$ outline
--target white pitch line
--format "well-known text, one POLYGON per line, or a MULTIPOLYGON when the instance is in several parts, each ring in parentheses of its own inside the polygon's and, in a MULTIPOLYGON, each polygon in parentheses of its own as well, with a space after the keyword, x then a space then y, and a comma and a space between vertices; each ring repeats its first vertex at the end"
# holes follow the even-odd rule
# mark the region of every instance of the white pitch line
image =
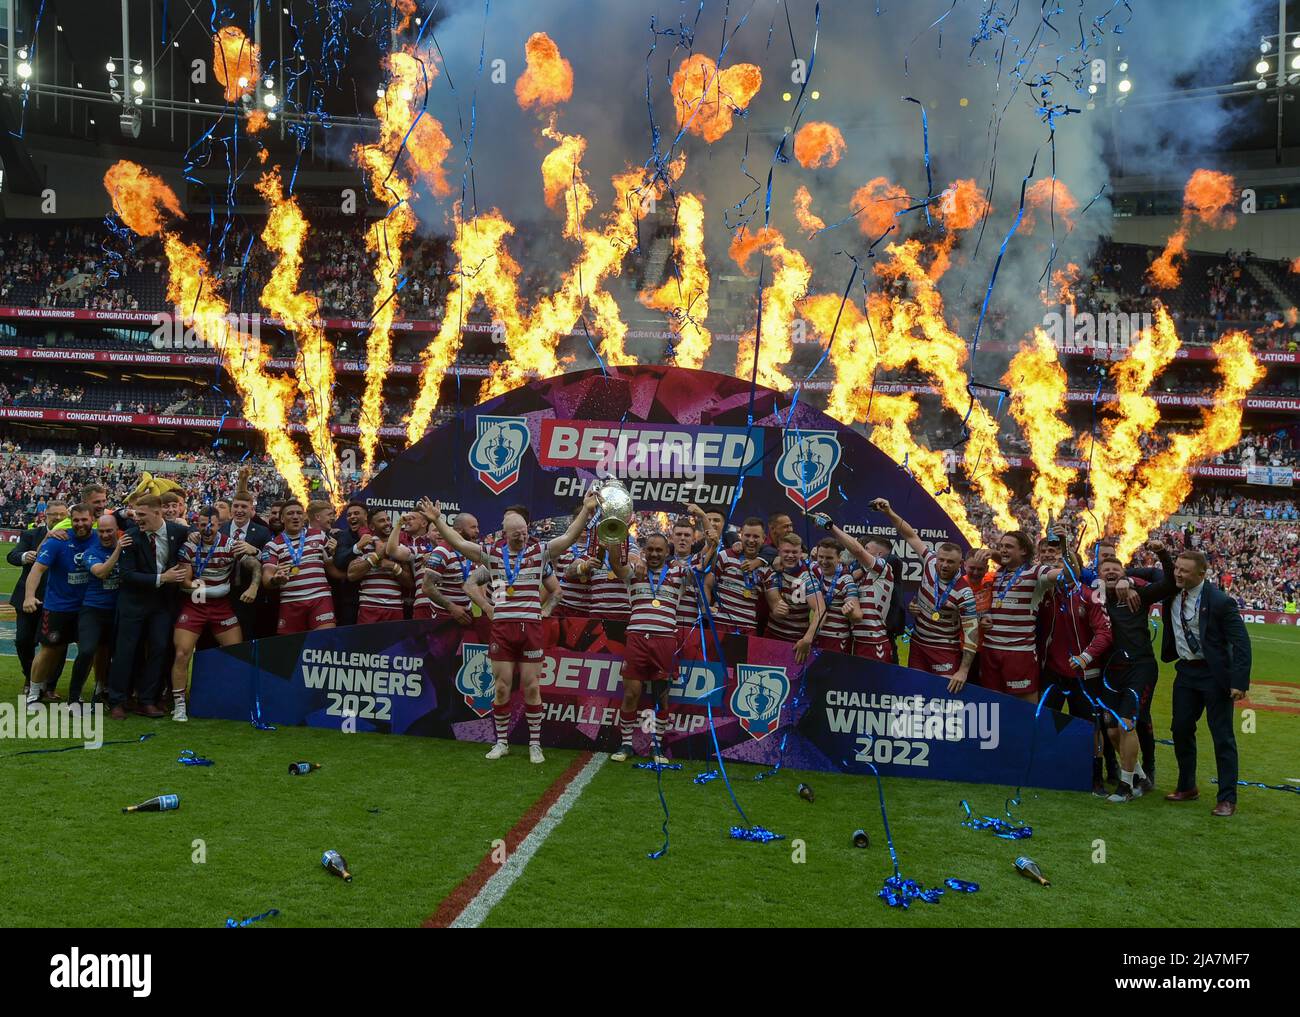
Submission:
POLYGON ((608 753, 595 753, 569 784, 539 822, 450 925, 449 928, 474 928, 480 926, 521 875, 531 859, 562 820, 600 769, 609 759, 608 753))

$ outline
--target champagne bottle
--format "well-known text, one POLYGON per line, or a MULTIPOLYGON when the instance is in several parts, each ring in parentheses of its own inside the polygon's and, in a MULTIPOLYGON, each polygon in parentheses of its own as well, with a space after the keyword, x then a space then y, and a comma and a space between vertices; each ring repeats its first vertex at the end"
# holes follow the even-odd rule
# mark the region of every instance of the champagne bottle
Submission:
POLYGON ((862 829, 858 829, 853 833, 852 842, 855 847, 864 849, 870 846, 869 836, 866 831, 862 829))
POLYGON ((305 762, 296 762, 289 764, 289 773, 292 775, 304 775, 321 768, 321 763, 305 762))
POLYGON ((1014 864, 1016 868, 1023 876, 1034 880, 1044 887, 1050 887, 1050 882, 1043 875, 1037 864, 1031 859, 1025 856, 1020 856, 1015 859, 1014 864))
POLYGON ((799 797, 811 803, 815 800, 813 789, 807 783, 800 783, 797 788, 797 792, 799 797))
POLYGON ((138 805, 129 806, 122 809, 122 813, 138 812, 167 811, 179 808, 179 796, 174 794, 165 794, 151 799, 138 805))
POLYGON ((348 882, 352 882, 352 875, 349 870, 345 859, 336 850, 326 850, 322 857, 322 866, 331 874, 339 877, 348 882))

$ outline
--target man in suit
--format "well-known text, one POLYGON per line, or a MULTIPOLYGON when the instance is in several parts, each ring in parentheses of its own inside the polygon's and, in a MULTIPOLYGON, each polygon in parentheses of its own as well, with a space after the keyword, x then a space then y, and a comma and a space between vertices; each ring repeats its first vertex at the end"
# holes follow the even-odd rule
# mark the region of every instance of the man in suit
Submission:
MULTIPOLYGON (((47 504, 44 523, 35 523, 23 532, 18 542, 8 553, 6 559, 9 564, 23 568, 8 599, 16 614, 15 648, 24 676, 24 695, 28 688, 32 663, 34 658, 40 618, 40 613, 24 613, 23 608, 27 580, 39 549, 50 527, 60 523, 68 516, 68 506, 62 502, 57 501, 47 504)), ((43 580, 36 595, 43 600, 45 595, 45 584, 43 580)))
POLYGON ((187 578, 187 568, 177 563, 180 549, 187 539, 189 530, 185 523, 164 520, 160 497, 146 494, 132 503, 138 525, 127 531, 132 543, 119 559, 120 581, 118 604, 118 627, 109 681, 111 714, 114 719, 125 719, 127 701, 134 690, 137 701, 137 713, 152 718, 167 716, 156 702, 169 658, 178 584, 187 578), (144 662, 137 667, 137 649, 143 646, 144 662))
POLYGON ((1226 817, 1236 813, 1238 759, 1234 729, 1234 702, 1244 698, 1250 682, 1251 647, 1247 631, 1234 602, 1225 592, 1205 581, 1208 564, 1204 553, 1190 549, 1182 551, 1174 563, 1174 579, 1179 591, 1163 602, 1162 661, 1175 662, 1176 674, 1173 692, 1172 732, 1179 773, 1177 788, 1165 797, 1170 802, 1194 801, 1200 796, 1196 783, 1196 727, 1203 711, 1207 716, 1217 762, 1218 796, 1212 815, 1226 817))
MULTIPOLYGON (((255 519, 253 499, 241 483, 230 503, 230 518, 220 524, 220 532, 231 540, 233 552, 238 555, 235 574, 232 578, 232 588, 246 591, 255 574, 260 583, 260 564, 252 569, 247 563, 248 556, 256 557, 273 536, 270 529, 255 519)), ((273 635, 277 606, 266 591, 262 591, 253 603, 245 603, 240 595, 231 598, 244 640, 251 639, 263 634, 273 635), (263 625, 260 631, 257 622, 259 611, 270 618, 270 627, 263 625)))

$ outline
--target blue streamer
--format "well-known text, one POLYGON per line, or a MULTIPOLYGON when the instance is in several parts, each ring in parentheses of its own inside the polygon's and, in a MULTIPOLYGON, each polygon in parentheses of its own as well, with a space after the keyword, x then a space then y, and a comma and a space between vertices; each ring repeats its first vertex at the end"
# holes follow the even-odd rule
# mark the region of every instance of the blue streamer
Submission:
POLYGON ((227 918, 225 922, 225 928, 243 928, 260 921, 277 916, 281 913, 278 908, 271 908, 263 913, 238 920, 231 918, 227 918))
MULTIPOLYGON (((88 747, 83 744, 76 744, 59 748, 25 750, 18 752, 6 754, 6 757, 20 756, 34 754, 51 754, 84 749, 88 747)), ((137 738, 106 741, 102 742, 98 747, 127 744, 138 744, 155 736, 157 732, 150 732, 141 735, 137 738)))
POLYGON ((985 816, 977 818, 973 816, 968 801, 964 799, 959 803, 966 813, 967 819, 961 822, 961 826, 976 830, 989 830, 997 837, 1010 840, 1029 839, 1033 834, 1032 828, 1018 820, 1008 820, 996 817, 985 816))
MULTIPOLYGON (((909 908, 913 900, 919 899, 929 903, 937 903, 944 892, 942 888, 925 889, 923 884, 903 877, 900 870, 897 853, 888 819, 882 781, 877 767, 869 760, 864 763, 869 767, 875 778, 884 831, 894 873, 886 879, 876 895, 890 907, 909 908)), ((949 877, 949 886, 955 882, 962 885, 952 887, 967 892, 975 892, 965 887, 978 888, 977 884, 969 883, 949 877)), ((849 760, 841 760, 841 768, 848 771, 850 767, 849 760)))
POLYGON ((187 749, 183 749, 178 759, 178 763, 188 766, 214 766, 213 760, 198 756, 193 750, 187 749))

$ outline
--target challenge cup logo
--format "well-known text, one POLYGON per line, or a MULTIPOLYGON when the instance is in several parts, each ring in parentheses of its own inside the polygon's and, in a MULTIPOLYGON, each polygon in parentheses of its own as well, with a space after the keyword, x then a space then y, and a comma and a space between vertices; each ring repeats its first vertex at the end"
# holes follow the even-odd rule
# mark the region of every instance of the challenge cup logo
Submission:
POLYGON ((463 696, 466 704, 481 718, 487 716, 491 711, 494 699, 494 679, 488 656, 488 645, 465 642, 461 646, 463 662, 455 677, 455 687, 463 696))
POLYGON ((530 445, 530 432, 525 417, 482 415, 477 417, 477 438, 468 451, 469 463, 485 486, 495 494, 501 494, 518 480, 523 457, 530 445))
POLYGON ((775 730, 779 723, 780 713, 790 692, 790 682, 783 667, 776 667, 741 664, 737 666, 737 684, 730 698, 730 709, 738 719, 742 728, 756 740, 760 740, 775 730))
POLYGON ((832 431, 814 431, 791 429, 783 435, 784 451, 775 468, 775 479, 784 487, 788 497, 805 512, 824 502, 828 496, 834 471, 841 459, 842 451, 837 434, 832 431))

